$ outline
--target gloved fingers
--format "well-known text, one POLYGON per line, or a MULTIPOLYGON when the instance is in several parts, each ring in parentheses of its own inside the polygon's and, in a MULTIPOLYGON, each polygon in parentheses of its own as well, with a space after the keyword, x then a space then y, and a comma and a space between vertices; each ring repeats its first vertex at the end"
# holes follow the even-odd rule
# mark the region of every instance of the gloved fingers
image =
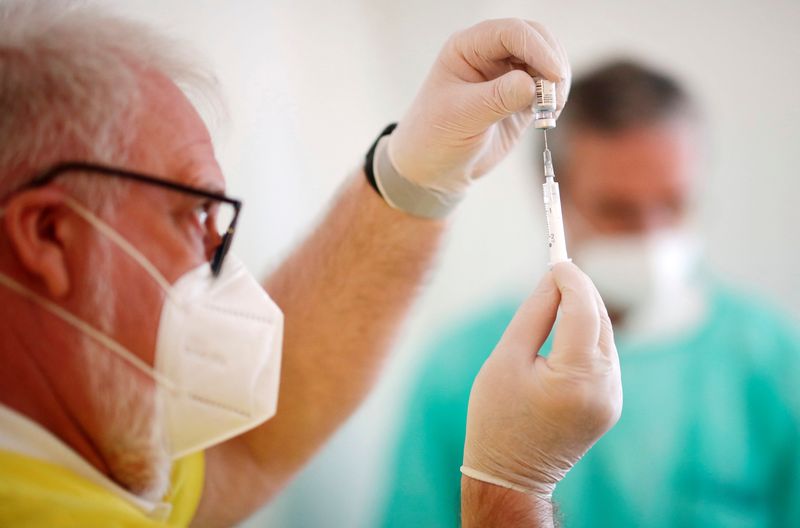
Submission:
POLYGON ((453 42, 457 51, 470 66, 482 74, 486 80, 490 80, 507 71, 508 63, 521 61, 534 73, 553 81, 558 81, 569 75, 569 65, 563 62, 560 52, 552 48, 542 34, 522 19, 509 19, 491 20, 482 22, 456 35, 453 42))
POLYGON ((608 374, 607 381, 609 385, 607 406, 609 410, 608 421, 609 426, 617 422, 622 412, 623 400, 623 393, 621 379, 621 370, 618 354, 614 340, 612 325, 605 305, 598 291, 594 288, 596 298, 601 319, 601 325, 599 341, 599 348, 602 355, 607 359, 611 369, 608 374))
MULTIPOLYGON (((530 107, 528 107, 514 114, 508 116, 501 120, 498 124, 499 125, 494 132, 502 145, 513 145, 528 127, 533 120, 534 115, 530 107)), ((475 164, 471 179, 473 180, 482 175, 487 173, 496 164, 496 160, 490 159, 481 159, 475 164)), ((486 127, 485 120, 483 127, 486 127)))
POLYGON ((549 358, 573 365, 581 365, 591 361, 597 353, 601 328, 601 318, 594 286, 589 278, 576 266, 569 262, 562 262, 553 267, 553 278, 561 294, 560 315, 554 339, 553 348, 549 358))
POLYGON ((566 50, 561 43, 549 29, 541 23, 534 21, 526 21, 526 23, 538 31, 560 58, 562 64, 566 66, 567 75, 557 82, 556 87, 557 92, 556 96, 557 102, 557 115, 559 115, 567 100, 571 86, 571 70, 568 57, 566 50))
POLYGON ((535 290, 520 307, 504 333, 494 353, 513 357, 529 363, 533 362, 539 350, 549 334, 555 321, 561 296, 554 280, 552 273, 547 273, 541 280, 535 290))
POLYGON ((525 20, 526 23, 541 35, 551 48, 558 56, 562 64, 569 65, 568 56, 565 49, 561 43, 549 29, 543 24, 539 22, 530 20, 525 20))
POLYGON ((512 144, 515 140, 521 136, 533 120, 534 116, 532 110, 528 107, 510 116, 503 120, 502 125, 499 130, 501 140, 507 144, 512 144))
POLYGON ((600 318, 600 328, 599 343, 600 351, 606 356, 618 363, 617 353, 615 344, 612 324, 605 305, 597 289, 592 283, 593 288, 600 318))
POLYGON ((556 118, 558 118, 564 108, 568 98, 571 87, 571 72, 567 77, 556 83, 556 118))
POLYGON ((522 111, 529 110, 535 99, 535 84, 532 78, 523 70, 511 70, 505 74, 490 81, 468 86, 470 90, 476 92, 476 96, 480 98, 481 103, 480 107, 487 110, 475 114, 476 124, 479 129, 487 128, 491 125, 507 117, 522 111))

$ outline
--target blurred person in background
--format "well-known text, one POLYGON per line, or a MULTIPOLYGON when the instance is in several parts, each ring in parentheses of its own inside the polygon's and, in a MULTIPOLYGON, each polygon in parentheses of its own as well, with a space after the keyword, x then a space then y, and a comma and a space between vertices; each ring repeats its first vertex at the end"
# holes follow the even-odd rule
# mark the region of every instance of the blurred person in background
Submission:
MULTIPOLYGON (((666 74, 632 61, 618 60, 599 67, 574 82, 568 106, 549 139, 561 192, 568 246, 575 261, 593 278, 609 309, 621 362, 626 407, 617 426, 594 447, 556 489, 555 498, 567 527, 656 526, 752 527, 800 525, 800 340, 795 324, 760 299, 739 292, 715 278, 702 261, 699 240, 692 226, 693 207, 705 175, 701 116, 684 88, 666 74)), ((460 461, 468 391, 473 378, 514 312, 518 299, 501 300, 441 333, 415 382, 387 479, 389 490, 382 527, 452 527, 458 525, 459 477, 451 468, 460 461)))

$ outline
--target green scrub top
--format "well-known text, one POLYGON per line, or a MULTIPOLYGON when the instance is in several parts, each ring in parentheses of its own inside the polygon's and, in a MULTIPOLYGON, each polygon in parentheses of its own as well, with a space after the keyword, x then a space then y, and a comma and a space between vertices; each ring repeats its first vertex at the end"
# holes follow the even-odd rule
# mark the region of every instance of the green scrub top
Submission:
MULTIPOLYGON (((619 423, 594 446, 557 487, 554 497, 563 526, 570 527, 781 527, 800 526, 800 336, 795 325, 764 304, 716 285, 710 289, 708 310, 704 322, 682 337, 647 345, 618 341, 625 401, 619 423)), ((388 492, 380 527, 454 527, 459 525, 460 475, 468 399, 472 381, 513 316, 518 302, 504 302, 458 325, 437 341, 416 381, 387 478, 388 492)), ((542 352, 549 350, 549 339, 542 352)))

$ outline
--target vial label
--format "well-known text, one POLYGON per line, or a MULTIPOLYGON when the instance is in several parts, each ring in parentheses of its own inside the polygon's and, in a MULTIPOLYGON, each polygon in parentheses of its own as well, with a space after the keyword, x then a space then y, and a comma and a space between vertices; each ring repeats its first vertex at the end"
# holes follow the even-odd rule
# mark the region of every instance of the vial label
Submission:
POLYGON ((555 109, 556 105, 555 96, 555 83, 541 78, 535 79, 536 97, 536 106, 555 109))

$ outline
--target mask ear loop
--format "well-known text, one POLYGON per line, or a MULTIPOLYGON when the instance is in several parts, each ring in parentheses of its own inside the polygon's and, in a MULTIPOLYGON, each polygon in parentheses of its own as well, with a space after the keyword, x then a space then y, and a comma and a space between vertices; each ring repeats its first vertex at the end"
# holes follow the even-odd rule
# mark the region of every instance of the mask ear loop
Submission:
POLYGON ((80 216, 108 238, 133 259, 154 279, 165 292, 169 295, 171 291, 171 285, 156 267, 136 248, 113 228, 91 211, 70 197, 65 197, 65 203, 80 216))
POLYGON ((34 302, 75 328, 89 336, 118 355, 134 367, 155 380, 159 384, 172 391, 177 392, 177 386, 170 380, 162 375, 126 348, 121 345, 112 338, 79 318, 55 303, 41 296, 4 274, 0 272, 0 284, 25 298, 34 302))
MULTIPOLYGON (((176 384, 161 374, 111 337, 87 323, 55 303, 34 292, 0 271, 0 284, 25 298, 34 302, 75 328, 89 336, 99 343, 118 355, 132 366, 153 379, 159 384, 170 391, 179 392, 176 384)), ((64 202, 80 216, 106 236, 145 269, 148 274, 160 285, 167 295, 171 295, 171 285, 147 258, 142 253, 126 240, 114 229, 82 205, 70 197, 66 197, 64 202)), ((0 208, 0 218, 5 214, 5 208, 0 208)))

